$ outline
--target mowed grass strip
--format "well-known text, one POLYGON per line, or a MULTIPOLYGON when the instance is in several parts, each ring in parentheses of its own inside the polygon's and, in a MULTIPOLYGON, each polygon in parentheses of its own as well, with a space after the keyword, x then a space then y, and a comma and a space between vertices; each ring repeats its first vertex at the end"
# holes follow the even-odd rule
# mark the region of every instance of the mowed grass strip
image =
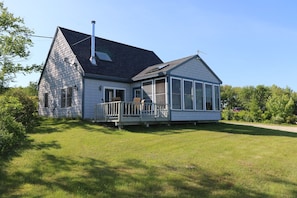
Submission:
POLYGON ((224 123, 192 125, 152 126, 148 128, 141 126, 131 126, 122 130, 77 120, 55 120, 50 119, 42 121, 40 126, 31 133, 27 145, 12 157, 8 159, 1 159, 0 186, 0 197, 147 197, 297 197, 297 134, 254 127, 233 125, 224 123))

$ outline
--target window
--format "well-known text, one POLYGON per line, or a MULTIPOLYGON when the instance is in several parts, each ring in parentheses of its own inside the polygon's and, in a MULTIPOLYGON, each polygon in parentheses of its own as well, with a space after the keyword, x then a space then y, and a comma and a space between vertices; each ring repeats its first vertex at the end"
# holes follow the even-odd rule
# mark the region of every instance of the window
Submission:
POLYGON ((133 96, 135 98, 141 98, 141 89, 139 88, 134 88, 133 91, 134 89, 133 96))
POLYGON ((97 51, 95 52, 97 57, 101 60, 105 61, 112 62, 112 60, 108 54, 104 52, 97 51))
POLYGON ((142 86, 143 86, 143 99, 145 99, 145 102, 152 102, 153 96, 152 85, 152 81, 147 81, 149 82, 144 82, 142 86))
POLYGON ((48 93, 44 93, 44 107, 48 107, 48 93))
POLYGON ((66 103, 67 107, 71 107, 72 105, 72 101, 73 91, 72 87, 68 87, 67 90, 67 102, 66 103))
POLYGON ((166 100, 165 85, 165 79, 160 79, 155 81, 156 94, 155 98, 156 96, 156 103, 159 104, 164 105, 166 104, 166 100))
POLYGON ((193 82, 191 81, 184 81, 184 109, 193 109, 193 82))
POLYGON ((213 101, 212 92, 212 85, 207 85, 209 84, 205 85, 206 93, 206 110, 213 110, 213 104, 212 99, 213 101))
POLYGON ((179 79, 172 79, 172 108, 175 109, 181 109, 181 80, 179 79))
POLYGON ((113 97, 114 97, 113 94, 114 96, 113 92, 113 89, 105 89, 105 102, 111 102, 113 97))
POLYGON ((125 99, 125 90, 123 89, 110 88, 106 88, 104 94, 105 92, 105 102, 118 101, 124 101, 125 99))
POLYGON ((204 102, 203 89, 203 84, 201 83, 196 82, 195 85, 196 102, 196 110, 201 110, 205 109, 203 107, 204 102))
POLYGON ((125 91, 120 89, 116 89, 115 92, 115 96, 116 98, 120 98, 121 101, 124 101, 125 97, 125 91))
POLYGON ((73 91, 72 87, 68 87, 67 89, 61 89, 61 108, 70 107, 72 106, 72 103, 73 91))
POLYGON ((215 101, 215 110, 220 110, 220 95, 219 86, 214 86, 214 91, 215 97, 214 95, 215 101))
POLYGON ((66 89, 61 89, 61 108, 65 108, 66 106, 66 89))

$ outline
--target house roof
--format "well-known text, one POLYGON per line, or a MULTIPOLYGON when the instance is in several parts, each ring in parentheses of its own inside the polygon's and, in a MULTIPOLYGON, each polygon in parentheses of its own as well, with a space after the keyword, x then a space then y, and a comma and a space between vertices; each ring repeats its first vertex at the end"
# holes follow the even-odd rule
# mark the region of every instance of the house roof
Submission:
POLYGON ((96 61, 97 65, 92 65, 90 61, 91 49, 91 35, 86 34, 67 29, 66 28, 58 27, 61 31, 69 44, 73 52, 76 56, 86 75, 87 76, 96 78, 97 77, 104 77, 105 79, 109 78, 115 80, 117 79, 123 81, 131 81, 131 78, 149 66, 152 65, 163 63, 161 59, 152 51, 147 50, 132 46, 112 41, 97 37, 95 37, 95 44, 96 42, 95 50, 104 54, 102 55, 108 55, 111 59, 111 61, 105 60, 101 60, 96 56, 96 61))
POLYGON ((166 75, 168 71, 169 71, 181 64, 184 63, 189 60, 197 56, 190 56, 188 57, 187 57, 164 63, 162 63, 150 66, 145 69, 133 77, 133 81, 135 81, 152 78, 166 75))
POLYGON ((171 70, 195 58, 200 60, 209 71, 210 72, 217 78, 220 83, 222 83, 222 81, 220 79, 211 69, 201 58, 199 55, 193 55, 191 56, 186 57, 169 62, 153 65, 149 67, 148 67, 133 77, 133 81, 137 81, 147 79, 154 78, 167 75, 171 70))

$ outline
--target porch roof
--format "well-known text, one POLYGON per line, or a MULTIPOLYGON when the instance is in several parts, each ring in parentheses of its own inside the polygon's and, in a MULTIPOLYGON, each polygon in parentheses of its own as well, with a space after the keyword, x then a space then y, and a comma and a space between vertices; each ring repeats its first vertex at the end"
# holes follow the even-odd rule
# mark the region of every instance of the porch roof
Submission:
POLYGON ((148 67, 142 71, 132 78, 133 81, 137 81, 146 79, 158 77, 166 75, 169 71, 186 62, 194 58, 198 57, 198 55, 194 55, 186 57, 169 62, 158 64, 148 67))

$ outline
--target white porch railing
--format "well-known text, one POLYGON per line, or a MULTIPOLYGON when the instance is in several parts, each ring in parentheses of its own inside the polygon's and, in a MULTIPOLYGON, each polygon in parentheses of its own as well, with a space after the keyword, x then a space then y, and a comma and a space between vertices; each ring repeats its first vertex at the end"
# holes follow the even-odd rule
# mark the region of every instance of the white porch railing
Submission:
POLYGON ((116 122, 117 124, 121 124, 125 125, 134 122, 141 122, 164 121, 168 121, 169 117, 168 105, 163 105, 152 103, 139 103, 119 101, 114 102, 100 103, 96 105, 95 112, 95 116, 94 120, 98 122, 116 122))

